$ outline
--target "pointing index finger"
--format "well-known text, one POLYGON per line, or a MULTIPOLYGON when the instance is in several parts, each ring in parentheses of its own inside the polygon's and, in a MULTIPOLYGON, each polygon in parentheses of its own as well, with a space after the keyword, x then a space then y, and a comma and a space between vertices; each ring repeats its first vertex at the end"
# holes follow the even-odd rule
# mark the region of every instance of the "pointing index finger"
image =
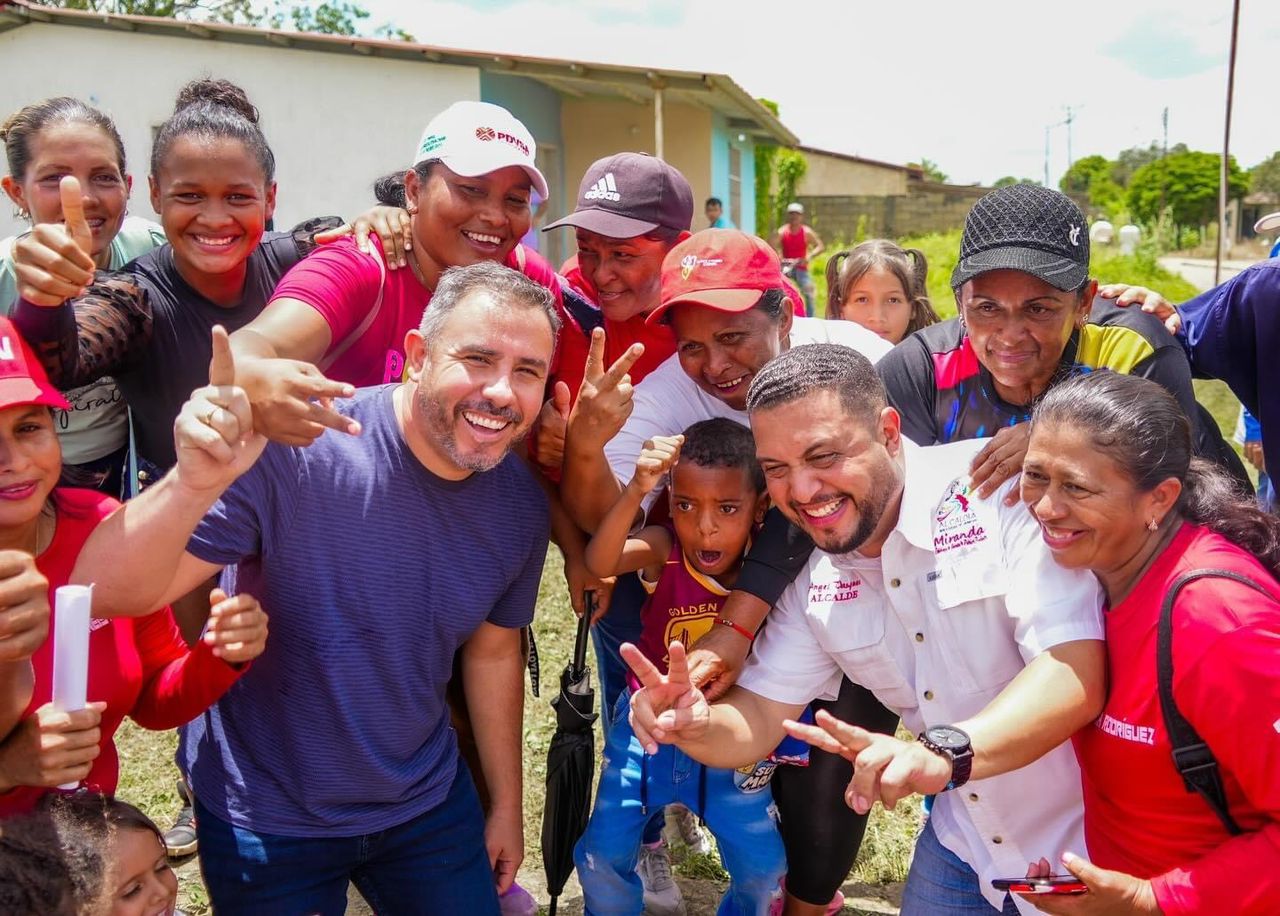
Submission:
POLYGON ((215 325, 212 330, 212 355, 209 372, 209 382, 211 386, 233 386, 235 382, 235 365, 228 334, 224 327, 220 325, 215 325))

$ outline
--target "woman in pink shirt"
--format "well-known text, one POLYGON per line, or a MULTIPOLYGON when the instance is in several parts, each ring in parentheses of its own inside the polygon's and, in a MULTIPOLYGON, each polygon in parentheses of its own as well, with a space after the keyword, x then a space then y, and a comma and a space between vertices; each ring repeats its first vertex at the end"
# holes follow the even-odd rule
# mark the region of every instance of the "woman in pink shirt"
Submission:
MULTIPOLYGON (((1091 569, 1105 588, 1108 696, 1101 716, 1073 737, 1082 777, 1089 862, 1068 852, 1062 864, 1088 887, 1083 896, 1038 895, 1027 898, 1042 911, 1058 914, 1126 913, 1173 916, 1207 913, 1260 916, 1277 913, 1280 890, 1280 683, 1275 670, 1280 651, 1280 520, 1238 496, 1223 473, 1192 455, 1189 420, 1162 386, 1136 376, 1098 372, 1054 386, 1035 411, 1020 493, 1042 525, 1043 538, 1060 566, 1091 569), (1206 748, 1212 772, 1199 762, 1197 772, 1216 774, 1198 795, 1175 766, 1170 728, 1178 729, 1174 708, 1194 734, 1178 744, 1206 748), (1160 678, 1160 630, 1167 632, 1171 673, 1160 678), (1161 696, 1161 683, 1169 685, 1169 703, 1161 696)), ((1050 864, 1042 858, 1033 873, 1047 874, 1050 864)))
POLYGON ((417 327, 444 270, 492 259, 520 270, 560 296, 560 285, 553 270, 537 254, 518 245, 531 224, 530 193, 548 194, 545 180, 534 163, 536 143, 522 123, 500 106, 470 101, 455 103, 428 123, 401 188, 395 176, 377 183, 380 201, 405 204, 412 222, 406 269, 388 270, 395 265, 376 242, 366 253, 351 239, 327 246, 283 278, 263 313, 231 336, 239 384, 248 392, 255 409, 255 425, 274 440, 293 445, 306 445, 329 427, 354 432, 349 420, 328 409, 325 399, 349 394, 352 388, 400 380, 404 369, 403 339, 407 331, 417 327))

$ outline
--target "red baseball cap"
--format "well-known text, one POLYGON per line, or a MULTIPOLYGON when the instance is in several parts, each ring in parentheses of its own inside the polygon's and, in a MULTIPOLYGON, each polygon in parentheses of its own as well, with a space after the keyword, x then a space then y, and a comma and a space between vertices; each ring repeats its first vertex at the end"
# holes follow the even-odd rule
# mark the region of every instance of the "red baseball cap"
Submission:
POLYGON ((42 365, 31 348, 6 317, 0 317, 0 409, 27 404, 41 405, 69 410, 71 405, 50 382, 42 365))
POLYGON ((743 312, 753 307, 766 290, 786 288, 778 255, 764 240, 735 229, 705 229, 678 244, 664 257, 662 269, 661 304, 648 315, 647 324, 660 323, 668 309, 680 303, 692 303, 727 312, 743 312))

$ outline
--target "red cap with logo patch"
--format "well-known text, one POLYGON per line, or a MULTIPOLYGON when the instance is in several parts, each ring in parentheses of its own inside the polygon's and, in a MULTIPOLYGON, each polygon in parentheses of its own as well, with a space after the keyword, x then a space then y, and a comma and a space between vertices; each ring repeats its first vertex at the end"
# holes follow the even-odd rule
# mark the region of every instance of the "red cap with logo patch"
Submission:
POLYGON ((0 409, 29 404, 41 405, 69 410, 70 405, 60 392, 51 384, 43 367, 33 351, 7 318, 0 317, 0 409))
POLYGON ((663 260, 661 303, 647 318, 649 325, 662 322, 666 313, 672 306, 682 303, 692 303, 728 312, 744 312, 753 307, 766 290, 787 288, 777 253, 762 239, 734 229, 708 229, 697 233, 674 247, 663 260))

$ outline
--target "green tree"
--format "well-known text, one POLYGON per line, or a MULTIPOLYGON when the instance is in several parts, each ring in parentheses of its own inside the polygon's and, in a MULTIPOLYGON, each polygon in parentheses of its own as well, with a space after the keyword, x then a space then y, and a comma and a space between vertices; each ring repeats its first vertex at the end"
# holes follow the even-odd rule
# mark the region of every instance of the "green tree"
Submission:
POLYGON ((1124 205, 1124 190, 1113 178, 1116 164, 1100 155, 1091 155, 1075 161, 1060 180, 1059 187, 1064 193, 1087 196, 1090 210, 1097 214, 1114 217, 1124 205))
POLYGON ((937 163, 927 158, 922 158, 919 163, 909 163, 909 166, 919 168, 923 171, 925 180, 940 183, 945 183, 949 181, 949 176, 941 170, 937 163))
MULTIPOLYGON (((755 223, 757 233, 764 237, 772 230, 777 206, 777 199, 773 192, 774 172, 774 163, 780 148, 772 145, 755 144, 754 151, 755 223)), ((778 104, 772 100, 761 98, 757 100, 774 115, 778 115, 778 104)))
MULTIPOLYGON (((370 17, 369 11, 358 3, 347 0, 291 2, 277 0, 269 11, 253 0, 41 0, 43 5, 111 14, 138 15, 194 21, 205 21, 280 29, 289 27, 298 31, 355 36, 362 33, 361 24, 370 17)), ((372 30, 373 35, 412 42, 414 36, 390 23, 385 23, 372 30)))
POLYGON ((998 189, 1019 184, 1041 185, 1039 181, 1028 178, 1019 178, 1011 175, 1007 175, 996 180, 992 185, 993 188, 998 189))
MULTIPOLYGON (((1131 177, 1127 191, 1127 201, 1133 214, 1140 219, 1155 221, 1159 217, 1162 205, 1169 208, 1171 219, 1176 227, 1196 227, 1211 223, 1216 219, 1221 161, 1220 154, 1187 150, 1154 160, 1139 168, 1131 177)), ((1242 198, 1248 191, 1248 177, 1232 157, 1228 163, 1228 198, 1242 198)))
MULTIPOLYGON (((792 149, 758 144, 754 147, 756 228, 757 234, 765 237, 783 221, 783 212, 787 204, 795 200, 796 192, 799 182, 807 170, 807 161, 801 153, 792 149)), ((759 102, 776 116, 778 112, 777 102, 760 97, 759 102)))
POLYGON ((1059 189, 1068 194, 1088 194, 1094 182, 1102 180, 1111 181, 1113 163, 1101 155, 1091 155, 1075 161, 1063 175, 1059 182, 1059 189))
POLYGON ((791 149, 783 149, 778 152, 775 162, 778 190, 774 224, 782 223, 785 206, 795 200, 797 187, 807 170, 807 161, 801 152, 791 149))
POLYGON ((1265 193, 1280 196, 1280 150, 1250 170, 1250 189, 1255 192, 1265 193))
MULTIPOLYGON (((1147 147, 1135 147, 1122 151, 1117 158, 1111 176, 1114 181, 1122 187, 1127 188, 1133 175, 1143 166, 1161 159, 1165 152, 1160 144, 1153 142, 1147 147)), ((1188 153, 1188 147, 1183 143, 1177 143, 1167 151, 1169 155, 1188 153)))

